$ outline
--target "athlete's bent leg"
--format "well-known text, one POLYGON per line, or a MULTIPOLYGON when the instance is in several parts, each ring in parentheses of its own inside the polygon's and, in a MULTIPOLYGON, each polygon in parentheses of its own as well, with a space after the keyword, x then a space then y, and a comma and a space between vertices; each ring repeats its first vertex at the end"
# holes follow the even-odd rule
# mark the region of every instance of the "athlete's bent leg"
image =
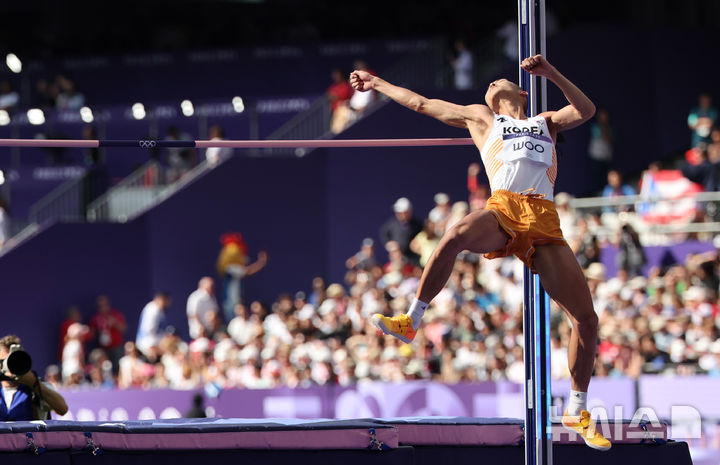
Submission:
POLYGON ((598 328, 598 318, 593 308, 592 298, 583 272, 570 248, 566 245, 543 245, 537 246, 534 256, 534 266, 540 276, 543 286, 551 298, 561 306, 571 320, 572 326, 571 336, 568 349, 568 361, 572 382, 572 390, 586 392, 591 378, 595 362, 598 328))
POLYGON ((564 427, 579 434, 588 446, 595 449, 605 451, 611 449, 611 443, 596 430, 596 426, 587 408, 587 390, 593 370, 595 359, 598 329, 598 319, 593 307, 591 295, 582 271, 571 249, 566 245, 545 245, 537 247, 534 257, 534 265, 540 276, 541 282, 550 296, 562 307, 569 317, 573 325, 568 350, 568 360, 572 381, 572 388, 570 401, 561 421, 564 427))
POLYGON ((448 231, 443 236, 427 263, 423 273, 416 295, 417 300, 429 303, 442 289, 450 277, 457 255, 464 250, 469 250, 476 253, 486 253, 495 251, 505 246, 510 237, 500 226, 494 214, 486 209, 468 214, 448 231))
POLYGON ((447 281, 453 268, 457 254, 465 249, 478 253, 483 253, 495 251, 503 247, 507 242, 510 236, 502 229, 493 213, 487 210, 470 213, 444 234, 428 261, 424 270, 415 299, 411 305, 407 314, 389 317, 379 314, 373 315, 371 321, 379 330, 386 334, 391 335, 407 343, 412 341, 420 324, 421 319, 427 305, 440 291, 447 281))

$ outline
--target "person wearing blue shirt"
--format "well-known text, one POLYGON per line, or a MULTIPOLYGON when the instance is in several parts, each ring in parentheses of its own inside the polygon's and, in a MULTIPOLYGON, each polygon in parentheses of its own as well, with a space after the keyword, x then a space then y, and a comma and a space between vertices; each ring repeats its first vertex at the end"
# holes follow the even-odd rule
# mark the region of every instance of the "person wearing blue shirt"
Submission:
MULTIPOLYGON (((67 414, 68 408, 63 396, 55 391, 50 385, 39 378, 33 370, 29 371, 23 375, 17 376, 6 370, 2 373, 4 379, 0 382, 0 421, 24 421, 49 419, 51 410, 61 415, 67 414)), ((0 360, 6 359, 10 353, 11 346, 20 344, 20 339, 12 334, 0 338, 0 360)))
POLYGON ((710 134, 718 119, 718 110, 712 106, 712 98, 710 94, 706 93, 702 93, 698 99, 698 105, 692 109, 688 116, 688 126, 692 132, 691 147, 695 147, 702 143, 711 143, 710 134))
MULTIPOLYGON (((622 175, 616 170, 610 170, 607 176, 608 183, 603 190, 602 195, 605 198, 612 198, 620 196, 636 195, 636 191, 630 186, 622 183, 622 175)), ((609 206, 603 207, 603 212, 622 211, 627 211, 631 207, 626 205, 625 206, 613 207, 609 206)))

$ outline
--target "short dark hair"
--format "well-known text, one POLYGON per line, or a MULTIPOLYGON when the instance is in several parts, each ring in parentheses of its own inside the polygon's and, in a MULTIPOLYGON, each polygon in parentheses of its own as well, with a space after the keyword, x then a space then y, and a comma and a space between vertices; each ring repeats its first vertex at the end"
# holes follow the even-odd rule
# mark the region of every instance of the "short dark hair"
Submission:
POLYGON ((158 297, 168 299, 171 297, 168 291, 157 291, 155 294, 156 299, 158 297))

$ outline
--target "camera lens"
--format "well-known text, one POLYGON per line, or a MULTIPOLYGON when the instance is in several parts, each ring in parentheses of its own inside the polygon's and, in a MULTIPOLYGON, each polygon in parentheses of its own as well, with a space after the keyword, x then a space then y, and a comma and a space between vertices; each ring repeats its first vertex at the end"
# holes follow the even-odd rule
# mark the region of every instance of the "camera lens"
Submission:
POLYGON ((32 364, 32 360, 30 356, 27 352, 21 350, 17 350, 9 354, 6 360, 6 366, 8 370, 13 374, 17 376, 23 375, 30 371, 32 364))

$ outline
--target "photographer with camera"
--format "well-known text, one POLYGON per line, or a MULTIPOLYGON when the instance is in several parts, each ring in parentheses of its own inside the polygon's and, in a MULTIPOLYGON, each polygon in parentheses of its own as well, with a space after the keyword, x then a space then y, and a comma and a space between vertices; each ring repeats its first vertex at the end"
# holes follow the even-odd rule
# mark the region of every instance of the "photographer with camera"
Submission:
POLYGON ((55 411, 62 416, 69 410, 63 397, 44 381, 31 369, 32 361, 30 357, 22 348, 20 338, 14 335, 8 335, 0 338, 0 421, 18 421, 45 420, 50 418, 50 412, 55 411))

